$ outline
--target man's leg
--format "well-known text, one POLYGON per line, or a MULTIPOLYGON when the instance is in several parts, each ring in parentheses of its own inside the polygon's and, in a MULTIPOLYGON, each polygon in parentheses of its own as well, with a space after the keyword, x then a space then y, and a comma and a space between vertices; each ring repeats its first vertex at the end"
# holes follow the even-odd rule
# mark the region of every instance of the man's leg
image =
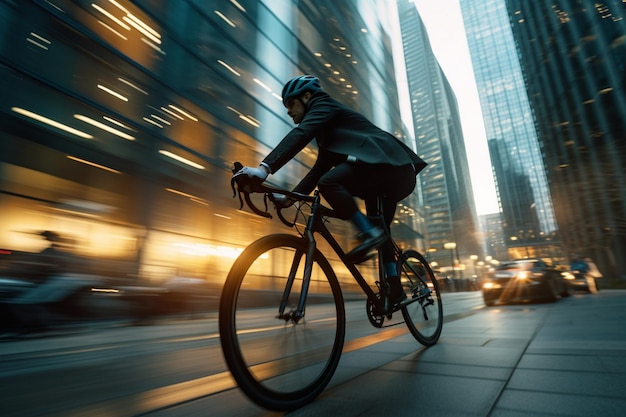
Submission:
POLYGON ((368 187, 376 176, 376 166, 362 164, 342 163, 324 175, 317 184, 322 195, 328 202, 340 218, 352 221, 360 232, 358 238, 361 242, 358 246, 348 253, 349 258, 354 261, 364 257, 389 238, 382 227, 374 226, 358 208, 353 196, 364 196, 368 187))
MULTIPOLYGON (((382 181, 387 184, 383 193, 383 202, 382 207, 386 226, 390 230, 392 222, 395 216, 397 202, 409 195, 413 190, 415 186, 415 175, 412 167, 393 167, 382 176, 382 181)), ((396 304, 404 300, 406 296, 402 287, 396 260, 392 243, 389 239, 380 246, 383 265, 390 290, 389 299, 392 304, 396 304)), ((378 214, 378 196, 371 196, 365 199, 368 216, 378 214)))

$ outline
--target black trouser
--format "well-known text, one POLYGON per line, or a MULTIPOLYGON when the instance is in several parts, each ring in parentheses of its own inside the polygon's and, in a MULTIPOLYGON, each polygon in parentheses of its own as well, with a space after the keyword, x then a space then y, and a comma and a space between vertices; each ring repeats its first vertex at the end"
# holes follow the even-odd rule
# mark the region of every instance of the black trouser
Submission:
MULTIPOLYGON (((335 211, 341 219, 349 219, 359 210, 353 196, 365 199, 367 214, 372 215, 377 214, 377 196, 383 196, 383 213, 385 222, 389 228, 394 217, 397 203, 412 192, 416 183, 416 175, 413 165, 398 166, 400 167, 382 164, 376 165, 344 162, 338 165, 321 177, 318 186, 321 194, 335 211)), ((383 245, 383 262, 393 262, 393 248, 390 244, 383 245)))

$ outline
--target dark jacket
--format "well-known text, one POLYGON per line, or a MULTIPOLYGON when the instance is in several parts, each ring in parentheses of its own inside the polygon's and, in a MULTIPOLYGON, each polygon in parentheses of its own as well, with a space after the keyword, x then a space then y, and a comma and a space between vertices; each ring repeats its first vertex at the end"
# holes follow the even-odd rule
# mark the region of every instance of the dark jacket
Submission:
POLYGON ((293 191, 309 193, 314 189, 322 175, 339 163, 344 162, 348 156, 354 157, 359 163, 398 166, 413 164, 417 175, 427 164, 403 143, 391 134, 380 129, 362 115, 350 109, 332 98, 326 92, 316 92, 307 103, 307 111, 301 123, 288 133, 276 147, 263 161, 274 173, 299 153, 315 137, 319 149, 318 158, 311 170, 293 191))

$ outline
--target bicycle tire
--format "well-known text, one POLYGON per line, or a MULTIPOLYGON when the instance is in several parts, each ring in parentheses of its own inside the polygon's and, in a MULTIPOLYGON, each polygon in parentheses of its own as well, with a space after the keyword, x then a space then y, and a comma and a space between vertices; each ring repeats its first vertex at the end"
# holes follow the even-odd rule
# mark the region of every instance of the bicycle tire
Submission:
POLYGON ((440 337, 443 325, 443 309, 439 287, 435 276, 430 266, 424 257, 418 252, 414 250, 405 250, 398 261, 398 270, 401 275, 401 281, 408 298, 401 308, 404 321, 412 335, 423 345, 430 346, 436 344, 440 337))
POLYGON ((241 390, 255 403, 269 410, 286 411, 298 408, 314 400, 324 389, 330 381, 337 367, 342 352, 345 334, 345 310, 342 293, 336 276, 329 262, 319 250, 315 250, 311 283, 308 294, 305 317, 296 323, 277 317, 281 298, 292 263, 300 260, 296 280, 292 287, 289 302, 297 304, 300 295, 307 243, 304 238, 286 234, 277 234, 262 238, 249 245, 240 255, 229 272, 221 296, 219 312, 219 329, 223 354, 228 367, 241 390))

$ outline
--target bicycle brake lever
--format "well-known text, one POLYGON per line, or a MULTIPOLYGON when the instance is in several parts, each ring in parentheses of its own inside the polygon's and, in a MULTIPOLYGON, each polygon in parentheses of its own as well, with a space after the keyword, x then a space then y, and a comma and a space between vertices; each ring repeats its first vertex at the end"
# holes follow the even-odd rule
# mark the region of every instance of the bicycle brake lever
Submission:
POLYGON ((233 175, 242 170, 243 166, 240 162, 235 162, 232 170, 233 176, 231 179, 231 187, 233 190, 233 198, 238 195, 240 202, 240 211, 244 205, 244 200, 250 209, 257 215, 271 219, 272 215, 267 211, 267 202, 265 199, 265 212, 257 208, 250 198, 250 193, 253 192, 253 184, 248 180, 248 184, 241 184, 247 176, 241 176, 241 181, 233 175), (243 199, 241 198, 243 193, 243 199))
MULTIPOLYGON (((263 217, 270 218, 271 220, 272 216, 268 211, 263 211, 257 208, 250 199, 250 194, 244 192, 244 198, 249 208, 256 214, 263 217)), ((267 210, 267 205, 266 208, 267 210)))
MULTIPOLYGON (((241 195, 242 193, 235 184, 239 185, 234 177, 232 178, 231 179, 231 187, 233 191, 233 197, 234 199, 237 195, 239 197, 240 205, 239 209, 241 210, 243 208, 244 202, 241 195)), ((234 169, 233 172, 235 172, 234 169)))
MULTIPOLYGON (((235 177, 234 175, 238 172, 243 168, 243 165, 239 162, 238 161, 234 163, 234 166, 232 170, 233 176, 232 178, 231 176, 231 187, 233 191, 233 198, 236 196, 239 191, 235 186, 236 182, 237 182, 235 177)), ((241 203, 243 206, 243 201, 241 201, 241 196, 240 198, 241 203)))

